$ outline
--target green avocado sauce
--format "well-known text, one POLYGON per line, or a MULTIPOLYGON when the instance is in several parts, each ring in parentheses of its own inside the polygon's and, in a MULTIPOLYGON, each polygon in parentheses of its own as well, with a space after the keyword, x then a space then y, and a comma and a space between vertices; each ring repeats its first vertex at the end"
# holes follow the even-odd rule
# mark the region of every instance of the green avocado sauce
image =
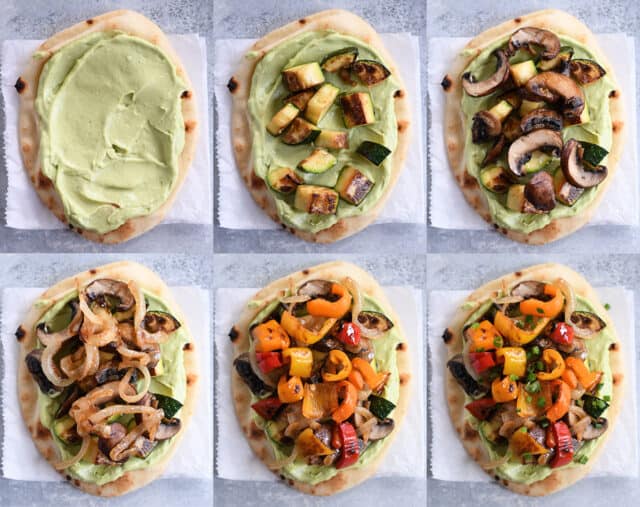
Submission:
MULTIPOLYGON (((600 397, 605 396, 612 396, 613 384, 609 356, 609 346, 615 342, 615 338, 611 333, 609 328, 605 327, 602 331, 589 340, 583 340, 587 347, 588 354, 586 363, 591 371, 595 370, 603 372, 602 385, 598 391, 600 397)), ((529 484, 543 480, 552 473, 551 467, 534 464, 525 464, 509 461, 495 469, 494 473, 503 479, 524 484, 529 484)), ((574 456, 574 461, 562 468, 573 468, 583 466, 582 460, 585 464, 595 451, 599 442, 599 438, 585 442, 574 456)), ((482 431, 478 431, 479 436, 491 460, 498 460, 504 456, 504 449, 485 438, 482 431)), ((480 306, 466 321, 464 327, 476 321, 486 312, 493 302, 489 301, 480 306)), ((586 299, 576 295, 576 310, 597 313, 591 303, 586 299)), ((477 431, 480 421, 465 410, 465 418, 477 431)), ((465 404, 472 401, 471 397, 465 395, 465 404)), ((606 417, 606 410, 602 415, 606 417)))
POLYGON ((115 31, 93 33, 65 45, 46 62, 40 75, 36 103, 41 138, 40 144, 42 171, 52 182, 62 202, 65 214, 70 224, 102 234, 115 230, 131 218, 149 215, 164 204, 177 182, 179 171, 178 159, 184 145, 184 124, 181 107, 181 95, 185 87, 174 66, 163 51, 142 39, 115 31))
MULTIPOLYGON (((186 374, 183 357, 183 347, 189 340, 182 326, 175 331, 167 342, 160 345, 162 362, 165 371, 160 375, 152 378, 149 391, 165 395, 184 403, 186 396, 186 374)), ((171 450, 173 438, 158 443, 145 459, 131 457, 123 465, 99 465, 83 460, 66 469, 65 473, 76 479, 100 485, 114 481, 128 471, 144 469, 157 463, 171 450)), ((52 438, 63 459, 67 459, 77 454, 80 445, 69 445, 59 439, 53 430, 54 417, 61 403, 60 396, 50 397, 38 391, 38 406, 42 425, 51 431, 52 438)), ((66 306, 69 301, 77 298, 77 290, 72 290, 43 314, 38 324, 44 322, 53 330, 62 329, 69 323, 70 315, 66 306)), ((162 311, 172 313, 167 304, 159 298, 144 291, 148 310, 162 311)), ((180 418, 180 411, 175 416, 180 418)))
MULTIPOLYGON (((394 326, 385 337, 373 341, 375 352, 374 366, 377 371, 390 371, 389 379, 382 394, 383 397, 396 404, 399 398, 399 375, 396 357, 396 346, 402 342, 394 326)), ((334 466, 310 465, 303 461, 297 460, 281 468, 280 473, 287 478, 314 485, 332 478, 339 472, 334 466)), ((359 469, 368 466, 382 450, 384 439, 369 444, 356 463, 348 468, 359 469)), ((287 446, 272 438, 268 431, 264 432, 277 460, 284 460, 291 454, 291 446, 287 446)), ((374 298, 363 294, 363 310, 385 313, 385 311, 374 298)), ((259 322, 273 312, 279 303, 275 301, 261 311, 253 320, 250 327, 259 322)), ((255 423, 264 430, 268 428, 268 422, 254 412, 253 417, 255 423)), ((252 403, 260 399, 252 394, 252 403)))
MULTIPOLYGON (((487 96, 475 98, 463 93, 461 105, 465 121, 465 151, 464 156, 468 172, 478 180, 481 189, 486 197, 493 222, 501 227, 527 234, 545 227, 553 220, 578 215, 593 202, 599 190, 599 186, 586 189, 580 198, 571 207, 558 202, 551 212, 543 214, 521 213, 506 208, 506 196, 496 194, 488 190, 480 183, 479 176, 485 154, 490 147, 489 143, 473 144, 471 133, 471 122, 473 115, 477 112, 488 109, 496 103, 496 98, 502 92, 498 91, 487 96)), ((587 85, 582 86, 590 116, 590 122, 583 124, 570 126, 562 130, 562 135, 565 142, 571 138, 596 144, 610 151, 612 144, 612 122, 609 107, 609 93, 616 88, 607 74, 597 81, 587 85)), ((480 79, 488 77, 495 69, 495 58, 491 53, 508 42, 508 36, 496 41, 476 57, 465 70, 480 79)), ((567 36, 559 35, 562 46, 571 46, 574 50, 574 58, 597 60, 587 47, 567 36)), ((506 151, 495 163, 506 167, 506 151)), ((560 164, 555 163, 545 169, 552 173, 560 164)), ((606 165, 607 157, 601 163, 606 165)), ((515 62, 520 59, 516 56, 515 62)))
MULTIPOLYGON (((281 167, 296 168, 299 162, 311 153, 313 146, 309 144, 289 146, 267 132, 266 126, 275 113, 284 105, 282 101, 289 93, 281 80, 281 71, 285 68, 312 62, 321 62, 328 54, 346 47, 357 47, 359 52, 358 58, 384 62, 374 49, 358 39, 327 30, 307 32, 287 40, 265 54, 257 64, 253 75, 248 103, 251 122, 254 173, 265 182, 270 168, 281 167)), ((286 225, 313 233, 329 228, 341 218, 363 215, 369 212, 386 190, 391 180, 392 157, 388 157, 377 167, 355 152, 359 145, 366 140, 382 144, 393 152, 397 145, 397 129, 394 96, 398 86, 392 75, 378 84, 369 88, 363 85, 348 86, 334 73, 324 72, 325 81, 339 87, 342 92, 370 92, 374 107, 376 123, 349 129, 349 148, 332 152, 337 158, 336 165, 324 173, 316 174, 297 171, 306 184, 334 187, 342 168, 347 165, 353 165, 374 182, 372 189, 359 206, 354 206, 340 199, 336 215, 316 215, 296 210, 293 205, 293 196, 286 196, 273 190, 267 185, 275 200, 279 217, 286 225)), ((319 123, 319 128, 333 130, 347 130, 343 122, 341 107, 336 102, 319 123)))

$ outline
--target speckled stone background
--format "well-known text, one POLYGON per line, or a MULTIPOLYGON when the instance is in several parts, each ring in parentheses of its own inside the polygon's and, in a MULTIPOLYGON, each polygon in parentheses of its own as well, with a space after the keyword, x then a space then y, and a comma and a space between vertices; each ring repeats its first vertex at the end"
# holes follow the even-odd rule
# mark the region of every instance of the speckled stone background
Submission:
MULTIPOLYGON (((472 36, 505 20, 536 10, 553 7, 568 11, 586 23, 594 33, 623 32, 636 36, 636 80, 640 71, 640 49, 638 45, 640 34, 640 3, 636 0, 557 0, 553 1, 533 0, 512 0, 506 1, 484 0, 467 0, 455 2, 429 0, 427 8, 427 37, 442 36, 472 36)), ((492 231, 454 231, 428 227, 428 247, 430 252, 472 252, 537 253, 541 254, 577 251, 585 251, 599 254, 640 252, 640 232, 638 227, 622 227, 595 226, 585 227, 568 237, 542 247, 523 245, 512 241, 492 231)), ((448 167, 430 167, 428 172, 448 170, 448 167)))

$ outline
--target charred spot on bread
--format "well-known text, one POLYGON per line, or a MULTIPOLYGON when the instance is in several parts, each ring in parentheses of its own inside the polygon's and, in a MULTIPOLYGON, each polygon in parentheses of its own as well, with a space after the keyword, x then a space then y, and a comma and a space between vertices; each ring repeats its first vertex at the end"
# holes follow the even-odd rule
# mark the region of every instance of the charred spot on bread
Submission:
POLYGON ((448 91, 452 85, 452 81, 449 75, 445 75, 445 76, 441 82, 441 84, 442 88, 446 91, 448 91))
POLYGON ((446 328, 442 335, 442 338, 445 344, 447 344, 452 340, 453 336, 453 335, 449 328, 446 328))
POLYGON ((20 325, 17 329, 15 333, 15 336, 18 341, 22 341, 26 335, 26 331, 22 325, 20 325))
POLYGON ((231 77, 231 78, 228 82, 227 86, 228 90, 232 93, 235 93, 239 85, 238 81, 234 78, 236 77, 231 77))
POLYGON ((228 335, 231 341, 231 342, 235 342, 239 336, 239 332, 235 326, 233 326, 229 332, 228 335))
POLYGON ((25 90, 27 85, 25 81, 20 77, 19 77, 16 82, 14 86, 15 86, 15 88, 19 94, 22 94, 24 90, 25 90))

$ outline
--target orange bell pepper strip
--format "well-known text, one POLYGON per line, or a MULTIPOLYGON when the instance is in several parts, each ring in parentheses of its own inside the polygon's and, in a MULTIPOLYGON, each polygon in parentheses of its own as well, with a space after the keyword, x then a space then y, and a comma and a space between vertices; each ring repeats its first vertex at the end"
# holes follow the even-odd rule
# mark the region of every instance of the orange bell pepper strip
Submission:
POLYGON ((301 432, 296 439, 295 445, 300 455, 305 456, 328 455, 333 454, 334 450, 326 446, 319 438, 315 436, 313 429, 309 427, 301 432))
POLYGON ((552 299, 545 302, 535 299, 528 299, 520 302, 520 312, 525 315, 531 315, 541 317, 546 317, 552 319, 559 315, 563 308, 564 304, 564 297, 561 290, 556 286, 547 284, 544 288, 544 294, 552 297, 552 299))
POLYGON ((565 369, 561 376, 561 378, 564 382, 568 384, 571 389, 573 389, 577 388, 578 384, 578 380, 575 374, 571 368, 565 367, 565 369))
POLYGON ((467 328, 465 332, 470 341, 469 352, 483 352, 493 350, 502 346, 503 341, 502 338, 492 323, 488 320, 484 320, 478 324, 475 324, 467 328))
POLYGON ((498 403, 508 402, 517 399, 519 392, 519 388, 518 384, 507 376, 502 379, 497 378, 492 382, 491 389, 493 399, 498 403))
POLYGON ((334 382, 347 379, 352 370, 352 365, 348 356, 342 351, 335 349, 330 351, 324 366, 325 369, 322 373, 322 377, 325 382, 334 382))
POLYGON ((566 362, 566 366, 574 372, 578 380, 587 391, 591 391, 598 383, 602 376, 602 372, 591 372, 581 359, 574 357, 567 357, 566 362))
POLYGON ((304 396, 302 406, 302 414, 305 418, 312 419, 318 419, 328 417, 339 405, 338 396, 338 392, 336 384, 322 383, 305 384, 304 389, 304 396))
POLYGON ((282 354, 284 359, 288 359, 290 363, 289 368, 289 376, 298 376, 304 378, 310 377, 312 373, 313 361, 313 355, 311 349, 304 347, 291 347, 284 350, 282 354))
POLYGON ((331 289, 331 294, 339 296, 338 300, 333 302, 322 298, 317 298, 307 302, 306 306, 308 313, 315 316, 319 316, 331 318, 341 318, 348 312, 351 306, 352 297, 347 288, 339 284, 333 283, 331 289))
POLYGON ((347 381, 341 381, 337 386, 339 395, 342 399, 342 403, 338 407, 332 414, 332 418, 336 423, 340 423, 348 419, 355 411, 356 404, 358 400, 358 391, 354 385, 347 381))
POLYGON ((496 358, 504 358, 503 374, 506 376, 513 375, 520 377, 524 376, 526 372, 526 365, 527 361, 526 352, 522 347, 501 347, 496 350, 496 358))
POLYGON ((379 391, 385 384, 389 376, 389 372, 384 372, 376 373, 372 365, 364 359, 355 357, 352 361, 352 367, 360 372, 364 380, 371 390, 375 392, 379 391))
POLYGON ((305 328, 301 321, 295 317, 290 312, 284 311, 281 317, 281 325, 284 330, 299 343, 306 345, 311 345, 321 340, 336 322, 336 319, 327 319, 319 331, 315 332, 305 328))
POLYGON ((537 373, 537 378, 542 381, 547 381, 557 379, 562 375, 566 367, 565 362, 561 354, 556 349, 544 349, 542 356, 543 363, 552 367, 550 372, 545 371, 537 373))
POLYGON ((568 384, 559 379, 556 379, 551 382, 551 389, 556 395, 556 402, 547 410, 546 415, 550 421, 555 422, 560 419, 568 412, 571 400, 571 389, 568 384))
POLYGON ((533 329, 529 330, 520 327, 511 319, 501 312, 496 312, 494 320, 494 325, 500 334, 514 344, 520 345, 524 345, 534 340, 543 330, 550 320, 551 319, 545 317, 538 319, 533 329))
POLYGON ((269 352, 288 348, 290 344, 289 336, 276 320, 272 319, 253 328, 251 332, 252 336, 256 342, 255 349, 258 352, 269 352))
POLYGON ((304 389, 300 377, 294 376, 288 379, 284 374, 279 380, 277 388, 279 400, 284 403, 294 403, 303 399, 304 395, 304 389))
POLYGON ((359 391, 363 389, 364 387, 364 379, 362 375, 359 371, 352 367, 352 369, 347 378, 347 380, 353 384, 358 390, 359 391))

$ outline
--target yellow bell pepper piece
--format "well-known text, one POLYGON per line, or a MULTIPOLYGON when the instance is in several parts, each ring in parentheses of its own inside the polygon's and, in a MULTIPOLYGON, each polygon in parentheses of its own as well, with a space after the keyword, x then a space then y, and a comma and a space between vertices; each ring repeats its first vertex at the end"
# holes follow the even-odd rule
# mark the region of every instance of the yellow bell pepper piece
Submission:
POLYGON ((325 382, 337 382, 346 379, 352 371, 352 365, 348 356, 342 351, 335 349, 330 351, 324 366, 325 370, 322 374, 322 377, 325 382))
POLYGON ((328 318, 323 324, 320 330, 316 332, 310 330, 304 327, 303 323, 289 312, 285 311, 282 315, 281 320, 281 325, 287 333, 299 343, 306 345, 311 345, 322 339, 333 326, 338 319, 333 318, 328 318))
POLYGON ((300 377, 294 376, 288 379, 284 374, 279 380, 277 388, 279 400, 284 403, 294 403, 304 398, 304 392, 303 385, 300 377))
POLYGON ((251 333, 256 343, 255 350, 258 352, 268 352, 285 349, 290 346, 290 341, 289 337, 285 331, 277 321, 272 319, 253 328, 251 333))
POLYGON ((492 382, 491 390, 493 399, 498 403, 502 403, 514 400, 518 397, 519 389, 518 384, 507 376, 502 379, 497 378, 492 382))
POLYGON ((564 297, 561 290, 555 286, 547 284, 544 288, 544 295, 552 296, 552 300, 544 302, 536 299, 529 299, 525 300, 520 303, 520 312, 525 315, 530 315, 542 317, 546 317, 552 319, 559 315, 563 308, 564 304, 564 297))
POLYGON ((525 350, 520 347, 504 347, 496 349, 496 356, 499 358, 504 358, 503 374, 507 376, 514 375, 520 377, 525 376, 527 359, 525 350))
POLYGON ((549 383, 545 382, 540 382, 540 391, 537 393, 530 393, 525 390, 521 384, 519 387, 519 392, 516 405, 517 415, 524 418, 538 416, 544 413, 552 404, 551 391, 549 383))
POLYGON ((338 408, 339 404, 337 385, 332 383, 318 383, 316 384, 305 384, 304 389, 304 395, 302 407, 302 413, 305 418, 312 419, 318 419, 328 417, 332 412, 338 408))
POLYGON ((502 338, 494 326, 490 321, 485 320, 476 325, 474 325, 466 329, 466 334, 470 341, 469 352, 480 352, 494 350, 502 345, 502 338))
POLYGON ((553 380, 561 377, 565 370, 565 362, 561 354, 556 349, 544 349, 542 356, 542 360, 544 364, 549 366, 552 368, 550 372, 545 371, 537 373, 537 379, 544 381, 553 380))
POLYGON ((519 345, 524 345, 535 339, 543 330, 550 320, 549 318, 543 317, 538 319, 533 329, 529 330, 518 327, 514 321, 501 312, 496 312, 494 324, 499 333, 506 338, 512 343, 519 345))
POLYGON ((549 450, 537 442, 537 440, 527 431, 525 425, 519 429, 515 431, 510 439, 510 446, 516 455, 520 456, 524 454, 537 455, 546 454, 549 450))
POLYGON ((298 450, 299 455, 305 456, 328 455, 333 454, 334 451, 327 446, 315 436, 314 432, 311 428, 307 428, 301 432, 296 439, 296 447, 298 450))
POLYGON ((289 375, 294 376, 298 376, 303 378, 307 378, 311 376, 313 364, 313 355, 311 349, 304 347, 293 347, 283 350, 283 358, 288 358, 290 362, 289 371, 289 375))
POLYGON ((332 318, 341 318, 348 312, 351 306, 352 297, 348 290, 342 285, 334 283, 331 288, 331 294, 332 294, 340 297, 337 301, 331 301, 321 298, 317 298, 309 301, 306 306, 307 310, 310 315, 332 318))

